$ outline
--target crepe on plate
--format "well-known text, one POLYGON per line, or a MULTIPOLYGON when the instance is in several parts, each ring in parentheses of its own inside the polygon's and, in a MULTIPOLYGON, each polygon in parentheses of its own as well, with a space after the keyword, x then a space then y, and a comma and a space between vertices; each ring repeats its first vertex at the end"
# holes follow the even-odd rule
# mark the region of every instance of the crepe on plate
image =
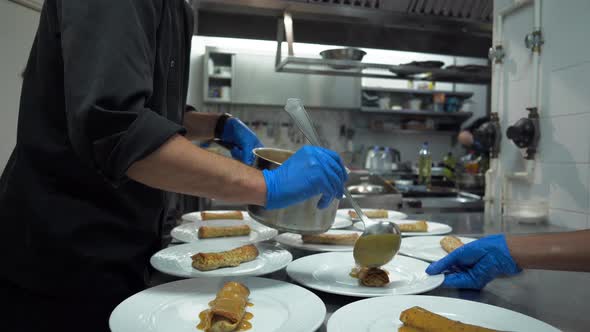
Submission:
POLYGON ((191 255, 192 263, 192 267, 201 271, 206 271, 213 270, 224 267, 234 267, 238 266, 242 263, 254 260, 259 254, 259 252, 255 245, 249 244, 226 251, 207 253, 198 253, 192 256, 191 255))
POLYGON ((464 243, 458 238, 454 236, 445 236, 440 240, 440 244, 443 249, 448 253, 450 253, 456 249, 464 245, 464 243))
POLYGON ((358 266, 351 269, 350 276, 358 279, 360 284, 369 287, 383 287, 387 285, 390 281, 388 272, 380 268, 374 268, 362 267, 358 266))
POLYGON ((411 223, 399 223, 398 225, 400 229, 400 231, 405 232, 428 232, 428 225, 426 221, 422 220, 411 223))
POLYGON ((459 321, 452 320, 445 317, 429 311, 419 306, 417 306, 404 310, 400 315, 400 320, 404 325, 397 332, 411 332, 417 331, 424 332, 453 332, 457 331, 466 332, 498 332, 495 330, 469 324, 463 323, 459 321))
POLYGON ((353 232, 355 233, 341 234, 318 234, 302 235, 301 238, 304 243, 319 244, 347 245, 353 245, 359 237, 359 233, 353 232))
POLYGON ((201 220, 205 221, 206 220, 230 219, 243 220, 243 215, 241 211, 219 212, 209 212, 203 211, 199 214, 201 214, 201 220))
MULTIPOLYGON (((379 209, 375 210, 363 210, 364 214, 369 218, 388 218, 389 215, 387 210, 379 209)), ((358 214, 353 210, 349 210, 348 212, 349 216, 353 219, 359 219, 358 214)))
POLYGON ((199 227, 198 232, 198 239, 210 238, 227 237, 242 236, 246 236, 250 234, 251 230, 248 225, 236 225, 232 226, 203 226, 199 227))
POLYGON ((215 299, 209 303, 209 309, 202 311, 199 315, 200 321, 197 328, 206 332, 220 332, 243 331, 251 328, 252 326, 249 320, 254 316, 250 313, 246 312, 246 308, 249 304, 248 299, 251 291, 244 285, 237 282, 230 281, 225 283, 216 295, 215 299))

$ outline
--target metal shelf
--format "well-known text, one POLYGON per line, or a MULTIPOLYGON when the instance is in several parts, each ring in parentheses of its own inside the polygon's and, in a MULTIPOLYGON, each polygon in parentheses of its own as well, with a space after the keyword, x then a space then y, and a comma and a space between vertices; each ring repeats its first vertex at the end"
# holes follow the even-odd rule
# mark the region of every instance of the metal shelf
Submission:
POLYGON ((369 131, 381 133, 403 134, 412 135, 434 135, 449 136, 458 135, 459 131, 444 130, 428 129, 421 130, 417 129, 382 129, 360 128, 356 128, 357 130, 360 129, 363 131, 369 131))
POLYGON ((208 76, 209 79, 222 80, 230 80, 233 78, 230 76, 216 74, 212 74, 208 76))
POLYGON ((393 88, 371 87, 362 87, 362 91, 388 92, 394 93, 413 94, 431 95, 439 93, 442 93, 448 96, 453 96, 466 99, 473 97, 473 92, 443 91, 445 90, 431 90, 409 89, 393 88))
POLYGON ((400 116, 415 116, 430 117, 445 118, 466 119, 470 118, 474 114, 471 112, 455 112, 451 113, 441 112, 428 111, 424 110, 415 110, 407 109, 397 110, 383 109, 372 107, 361 107, 361 112, 373 113, 386 114, 400 116))
POLYGON ((424 81, 476 84, 487 85, 491 83, 491 72, 468 72, 452 69, 430 68, 426 69, 418 66, 403 66, 379 63, 369 63, 351 60, 312 58, 295 56, 293 48, 294 39, 293 20, 291 13, 285 12, 283 19, 278 19, 277 30, 277 47, 275 59, 275 71, 280 72, 342 76, 362 77, 424 81), (282 43, 286 39, 288 48, 288 54, 284 59, 282 55, 282 43))
MULTIPOLYGON (((369 63, 347 60, 337 60, 299 57, 293 56, 287 56, 278 63, 275 68, 277 72, 285 72, 307 74, 317 74, 339 76, 349 76, 392 79, 423 81, 430 81, 454 83, 477 84, 489 84, 491 81, 491 73, 463 72, 455 70, 443 69, 428 69, 426 73, 411 75, 416 72, 424 72, 426 69, 415 66, 402 66, 378 63, 369 63), (393 73, 392 70, 398 73, 406 73, 413 76, 399 76, 393 73), (346 69, 334 69, 336 68, 348 68, 346 69)), ((276 55, 280 56, 280 52, 276 55)))

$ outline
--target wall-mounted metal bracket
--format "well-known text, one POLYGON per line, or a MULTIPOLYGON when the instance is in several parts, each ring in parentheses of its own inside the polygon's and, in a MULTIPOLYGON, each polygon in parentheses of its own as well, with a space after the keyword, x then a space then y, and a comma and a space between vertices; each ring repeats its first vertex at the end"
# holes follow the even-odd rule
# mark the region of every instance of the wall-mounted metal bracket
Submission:
POLYGON ((503 45, 497 45, 489 48, 488 56, 489 60, 497 64, 502 63, 503 59, 505 56, 505 52, 502 46, 503 45))
POLYGON ((544 43, 544 39, 540 30, 535 30, 525 36, 525 46, 530 49, 534 52, 540 53, 541 49, 541 47, 544 43))

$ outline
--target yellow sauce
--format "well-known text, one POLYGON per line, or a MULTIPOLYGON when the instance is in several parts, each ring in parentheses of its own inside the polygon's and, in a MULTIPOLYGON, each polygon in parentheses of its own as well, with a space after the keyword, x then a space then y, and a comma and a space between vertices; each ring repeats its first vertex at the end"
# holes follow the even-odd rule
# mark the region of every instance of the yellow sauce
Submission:
POLYGON ((353 254, 356 264, 362 267, 376 267, 384 265, 392 259, 399 250, 401 243, 401 236, 396 234, 377 234, 373 235, 361 236, 355 243, 353 254))
POLYGON ((248 330, 252 328, 252 324, 248 321, 244 320, 239 324, 239 327, 234 331, 244 331, 248 330))
POLYGON ((248 330, 252 328, 252 324, 248 321, 250 320, 254 317, 252 313, 248 312, 246 312, 236 331, 244 331, 248 330))
POLYGON ((205 310, 199 313, 199 315, 200 323, 197 325, 197 329, 206 331, 206 330, 210 328, 210 324, 211 320, 210 318, 211 312, 210 310, 205 310))

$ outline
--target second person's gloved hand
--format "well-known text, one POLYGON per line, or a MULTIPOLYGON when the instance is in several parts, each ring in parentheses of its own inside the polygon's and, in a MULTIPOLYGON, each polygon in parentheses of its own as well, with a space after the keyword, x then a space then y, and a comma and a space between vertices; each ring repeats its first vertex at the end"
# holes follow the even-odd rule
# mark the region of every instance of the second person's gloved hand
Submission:
POLYGON ((267 195, 266 209, 272 209, 283 208, 303 201, 318 195, 323 195, 317 205, 321 209, 329 206, 333 199, 341 199, 343 195, 343 188, 348 176, 343 164, 338 154, 330 150, 313 146, 304 146, 275 170, 262 170, 267 188, 267 195))
POLYGON ((507 275, 515 275, 521 271, 514 260, 511 255, 504 235, 491 235, 469 243, 458 248, 442 259, 433 263, 426 269, 426 273, 433 275, 449 271, 445 276, 443 287, 458 288, 479 289, 483 288, 486 284, 498 276, 507 275))
POLYGON ((248 165, 252 165, 254 158, 252 151, 254 149, 263 146, 258 138, 243 122, 236 118, 230 118, 225 123, 221 139, 224 142, 233 144, 234 146, 231 150, 231 154, 233 158, 239 160, 248 165))

